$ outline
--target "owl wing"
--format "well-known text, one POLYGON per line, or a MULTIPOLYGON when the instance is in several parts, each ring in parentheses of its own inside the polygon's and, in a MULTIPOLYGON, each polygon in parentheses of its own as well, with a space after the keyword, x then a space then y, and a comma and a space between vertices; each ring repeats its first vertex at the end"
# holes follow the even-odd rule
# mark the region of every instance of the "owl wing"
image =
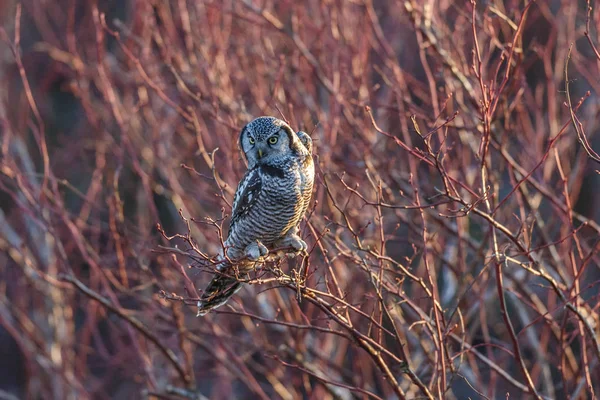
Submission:
POLYGON ((247 214, 256 202, 262 187, 262 180, 258 168, 253 168, 255 169, 248 170, 240 182, 235 193, 232 212, 232 216, 229 227, 229 233, 233 230, 234 226, 238 220, 247 214))

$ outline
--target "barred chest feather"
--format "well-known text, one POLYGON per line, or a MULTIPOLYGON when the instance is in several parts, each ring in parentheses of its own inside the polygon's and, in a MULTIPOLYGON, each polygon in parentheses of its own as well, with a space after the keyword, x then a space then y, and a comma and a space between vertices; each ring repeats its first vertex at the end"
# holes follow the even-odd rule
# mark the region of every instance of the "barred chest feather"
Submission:
POLYGON ((310 200, 314 178, 314 166, 311 160, 299 158, 289 160, 279 165, 261 165, 249 170, 239 186, 234 201, 234 208, 227 242, 231 245, 238 247, 243 247, 257 240, 269 246, 291 229, 298 225, 301 220, 310 200))

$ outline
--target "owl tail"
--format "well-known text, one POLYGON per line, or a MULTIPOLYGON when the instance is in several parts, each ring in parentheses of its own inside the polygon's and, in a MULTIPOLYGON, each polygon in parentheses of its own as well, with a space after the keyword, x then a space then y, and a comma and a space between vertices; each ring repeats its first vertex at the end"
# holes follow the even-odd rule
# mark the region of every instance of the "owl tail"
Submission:
POLYGON ((231 296, 241 289, 242 283, 235 277, 217 273, 212 279, 203 293, 198 303, 197 316, 203 316, 213 309, 217 308, 227 302, 231 296))

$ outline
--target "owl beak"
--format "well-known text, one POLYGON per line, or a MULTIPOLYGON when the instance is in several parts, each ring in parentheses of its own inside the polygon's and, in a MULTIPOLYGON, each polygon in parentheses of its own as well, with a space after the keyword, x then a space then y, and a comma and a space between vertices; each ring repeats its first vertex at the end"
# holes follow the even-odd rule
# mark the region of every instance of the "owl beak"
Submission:
POLYGON ((263 150, 261 149, 256 150, 258 151, 258 158, 261 159, 263 155, 263 150))

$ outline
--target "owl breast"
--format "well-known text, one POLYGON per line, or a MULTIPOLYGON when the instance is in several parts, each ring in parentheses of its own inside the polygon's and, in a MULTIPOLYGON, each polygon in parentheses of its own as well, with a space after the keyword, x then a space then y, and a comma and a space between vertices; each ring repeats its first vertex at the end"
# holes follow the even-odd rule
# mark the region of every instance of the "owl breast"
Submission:
POLYGON ((305 176, 297 162, 292 162, 282 166, 259 166, 257 172, 261 181, 260 190, 251 195, 256 197, 253 201, 253 205, 242 218, 238 220, 231 227, 227 241, 242 249, 249 244, 258 241, 262 242, 265 246, 270 247, 291 229, 298 225, 306 208, 312 189, 312 178, 305 176))

